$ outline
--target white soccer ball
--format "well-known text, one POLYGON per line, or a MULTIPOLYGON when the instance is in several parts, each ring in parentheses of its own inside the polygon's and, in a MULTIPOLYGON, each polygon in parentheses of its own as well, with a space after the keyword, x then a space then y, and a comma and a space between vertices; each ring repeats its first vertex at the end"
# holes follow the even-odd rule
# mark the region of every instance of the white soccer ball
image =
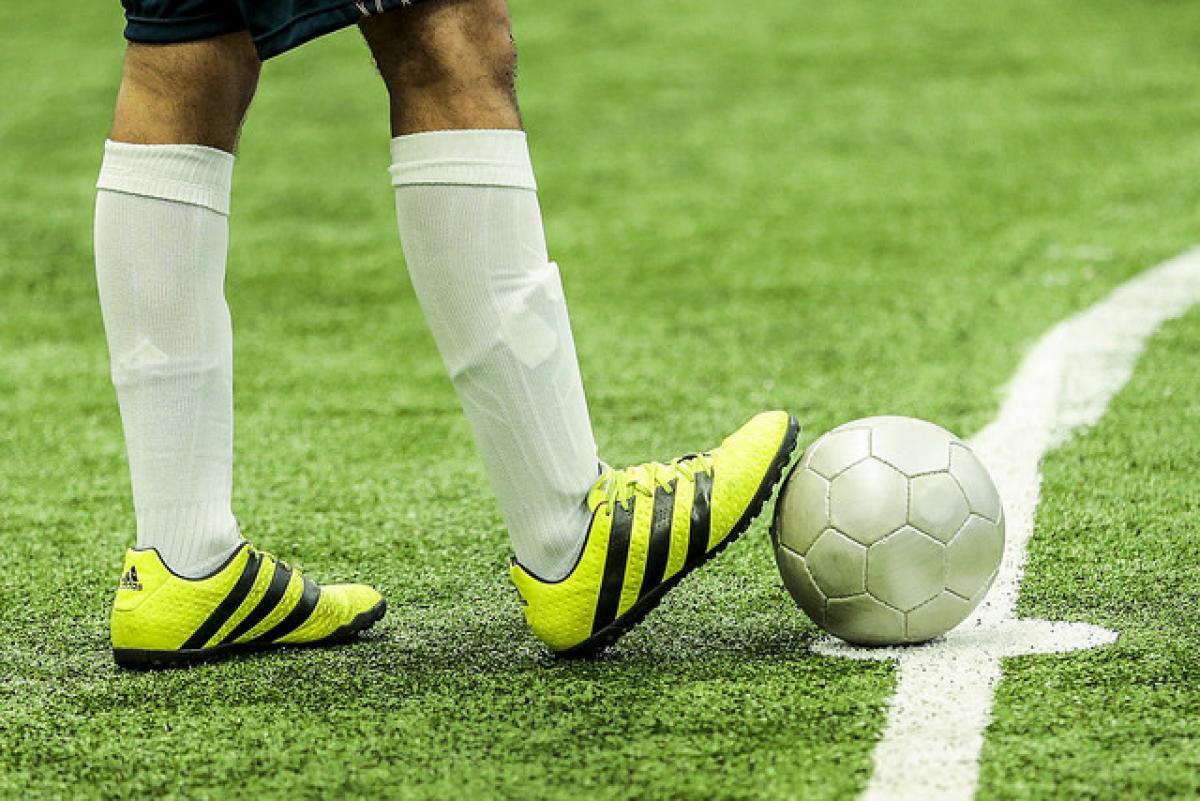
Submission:
POLYGON ((948 632, 976 608, 995 579, 1004 549, 1004 510, 992 479, 970 448, 947 430, 926 421, 903 417, 871 417, 843 424, 815 441, 788 475, 777 503, 771 533, 776 559, 787 590, 811 619, 827 631, 855 644, 886 645, 921 642, 948 632))

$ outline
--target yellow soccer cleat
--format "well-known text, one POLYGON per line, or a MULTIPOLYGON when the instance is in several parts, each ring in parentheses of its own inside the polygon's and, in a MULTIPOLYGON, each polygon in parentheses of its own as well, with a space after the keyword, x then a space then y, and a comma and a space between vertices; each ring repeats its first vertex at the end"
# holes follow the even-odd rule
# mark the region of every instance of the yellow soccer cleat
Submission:
POLYGON ((115 661, 122 667, 142 669, 185 665, 237 651, 292 645, 322 645, 347 641, 383 617, 387 603, 374 588, 358 584, 320 586, 272 556, 244 543, 223 566, 205 578, 190 579, 177 576, 165 565, 155 549, 128 549, 111 617, 111 637, 115 661))
POLYGON ((758 414, 713 451, 685 456, 666 464, 652 462, 620 470, 606 469, 586 499, 593 515, 581 554, 571 573, 559 581, 543 581, 512 559, 511 576, 523 600, 526 619, 536 635, 561 657, 589 656, 614 642, 642 619, 682 578, 711 558, 743 532, 762 509, 782 475, 797 440, 800 425, 788 413, 780 411, 758 414))

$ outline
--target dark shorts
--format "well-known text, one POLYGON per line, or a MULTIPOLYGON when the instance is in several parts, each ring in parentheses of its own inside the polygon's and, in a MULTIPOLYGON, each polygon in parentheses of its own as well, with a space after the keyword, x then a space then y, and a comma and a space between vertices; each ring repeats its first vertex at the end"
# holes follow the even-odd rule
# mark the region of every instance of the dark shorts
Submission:
POLYGON ((125 37, 132 42, 154 44, 190 42, 239 31, 249 31, 259 55, 264 60, 318 37, 355 23, 365 17, 424 0, 122 0, 127 22, 125 37))

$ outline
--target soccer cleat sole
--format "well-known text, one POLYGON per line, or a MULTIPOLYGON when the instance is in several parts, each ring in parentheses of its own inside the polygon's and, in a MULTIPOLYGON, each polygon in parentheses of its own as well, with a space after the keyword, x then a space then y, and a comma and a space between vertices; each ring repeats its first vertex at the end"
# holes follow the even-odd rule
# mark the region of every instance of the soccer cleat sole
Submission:
POLYGON ((630 610, 580 644, 554 654, 557 658, 567 660, 588 658, 606 649, 639 624, 661 601, 664 596, 695 570, 719 554, 740 536, 760 514, 780 481, 796 447, 800 427, 797 419, 789 414, 789 421, 784 440, 772 461, 753 499, 729 535, 719 544, 694 563, 661 584, 635 603, 630 610))
POLYGON ((303 648, 327 646, 351 642, 358 634, 369 629, 386 614, 386 600, 380 600, 376 605, 360 614, 325 638, 307 643, 230 644, 201 649, 156 650, 113 648, 113 659, 119 667, 132 670, 148 670, 182 668, 238 655, 288 648, 303 648))

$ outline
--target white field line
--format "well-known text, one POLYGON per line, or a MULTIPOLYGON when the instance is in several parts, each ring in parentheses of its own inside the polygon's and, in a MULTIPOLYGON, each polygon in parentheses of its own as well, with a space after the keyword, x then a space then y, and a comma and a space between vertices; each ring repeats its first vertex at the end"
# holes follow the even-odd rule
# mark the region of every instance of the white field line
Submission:
POLYGON ((1081 428, 1099 422, 1113 396, 1126 384, 1149 337, 1166 321, 1179 316, 1200 301, 1200 249, 1195 249, 1137 276, 1088 309, 1055 326, 1035 346, 1018 368, 997 418, 971 440, 972 447, 990 471, 1003 498, 1007 520, 1007 541, 1000 571, 986 602, 966 621, 943 639, 925 646, 863 650, 829 638, 813 646, 819 653, 862 659, 892 659, 898 662, 898 681, 883 734, 874 752, 874 773, 862 797, 871 801, 905 799, 967 801, 974 796, 979 777, 979 759, 1003 657, 1067 651, 1107 644, 1116 639, 1116 633, 1092 625, 1016 619, 1014 612, 1041 486, 1040 458, 1081 428))

